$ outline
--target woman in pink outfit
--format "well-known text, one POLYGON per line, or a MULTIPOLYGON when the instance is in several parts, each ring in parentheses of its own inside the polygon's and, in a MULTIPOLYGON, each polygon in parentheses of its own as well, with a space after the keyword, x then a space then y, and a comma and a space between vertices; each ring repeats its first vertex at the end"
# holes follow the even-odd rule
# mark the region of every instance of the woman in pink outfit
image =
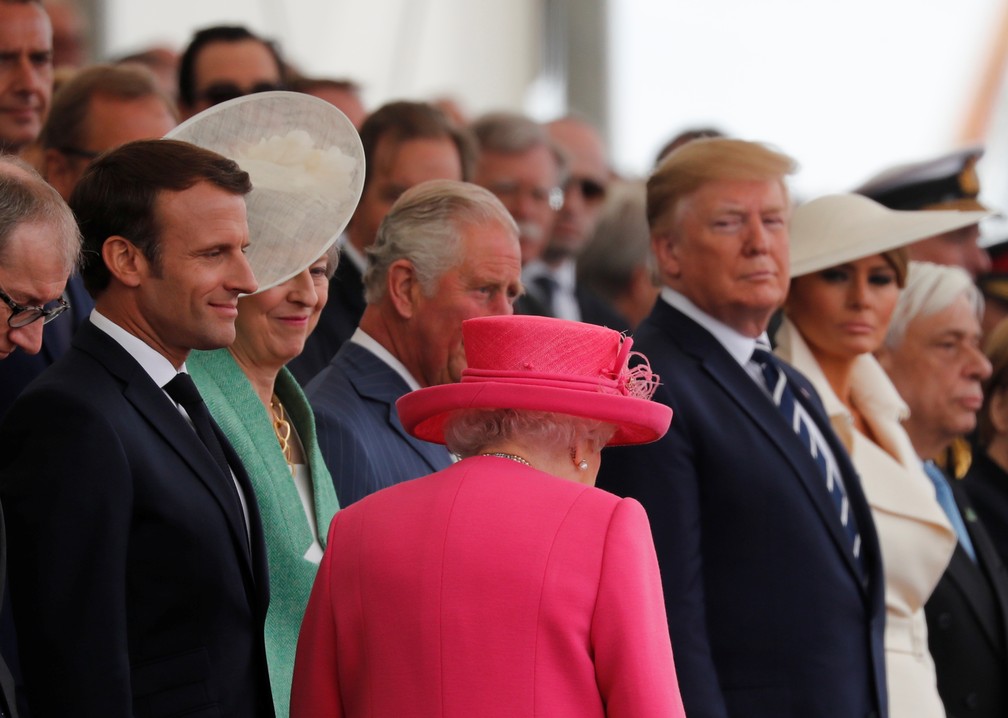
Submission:
POLYGON ((542 317, 506 316, 471 319, 462 324, 468 366, 460 383, 426 388, 407 395, 397 403, 402 425, 416 437, 445 444, 463 459, 446 470, 381 491, 337 513, 331 526, 328 546, 308 605, 297 648, 291 716, 506 718, 683 717, 669 640, 659 574, 646 514, 638 503, 593 488, 603 445, 651 442, 666 432, 672 414, 665 406, 648 401, 656 383, 645 362, 628 370, 630 340, 606 328, 542 317))

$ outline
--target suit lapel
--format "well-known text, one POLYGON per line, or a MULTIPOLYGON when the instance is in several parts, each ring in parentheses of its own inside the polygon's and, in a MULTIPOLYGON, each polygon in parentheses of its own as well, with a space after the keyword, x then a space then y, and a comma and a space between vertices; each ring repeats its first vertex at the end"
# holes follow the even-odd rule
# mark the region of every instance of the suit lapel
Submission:
MULTIPOLYGON (((842 527, 817 465, 767 394, 708 331, 660 299, 650 318, 670 335, 681 350, 694 358, 740 410, 749 416, 768 441, 790 465, 845 561, 860 584, 860 574, 849 546, 849 540, 842 527)), ((856 482, 857 478, 842 446, 834 440, 829 422, 802 382, 796 381, 795 371, 785 364, 784 368, 797 399, 817 424, 835 457, 846 485, 856 482)), ((866 515, 858 515, 859 529, 864 534, 866 520, 870 525, 871 519, 866 515)))
POLYGON ((411 389, 400 375, 383 361, 366 349, 348 342, 347 351, 348 367, 347 378, 361 396, 371 401, 385 405, 386 417, 389 425, 423 460, 433 472, 444 468, 451 463, 450 455, 446 448, 440 445, 419 440, 409 434, 402 425, 394 403, 411 389))
MULTIPOLYGON (((136 361, 113 339, 88 322, 83 326, 74 339, 75 346, 91 355, 124 383, 124 396, 192 470, 194 474, 218 503, 225 517, 237 551, 243 558, 242 562, 251 580, 253 575, 248 537, 244 517, 232 494, 227 493, 229 488, 223 481, 231 481, 230 477, 222 477, 221 470, 193 429, 175 407, 171 401, 136 361)), ((227 440, 215 426, 232 466, 244 471, 227 440)), ((254 503, 254 494, 249 493, 246 498, 248 503, 254 503)), ((250 505, 250 518, 257 515, 250 505)), ((249 483, 246 476, 245 485, 249 483)))
POLYGON ((1008 645, 1008 574, 993 542, 978 518, 966 493, 956 481, 951 481, 952 490, 976 552, 978 565, 974 564, 959 544, 947 571, 950 579, 957 584, 994 649, 999 652, 1008 645), (994 612, 982 609, 977 600, 984 588, 978 584, 986 578, 998 610, 994 612))

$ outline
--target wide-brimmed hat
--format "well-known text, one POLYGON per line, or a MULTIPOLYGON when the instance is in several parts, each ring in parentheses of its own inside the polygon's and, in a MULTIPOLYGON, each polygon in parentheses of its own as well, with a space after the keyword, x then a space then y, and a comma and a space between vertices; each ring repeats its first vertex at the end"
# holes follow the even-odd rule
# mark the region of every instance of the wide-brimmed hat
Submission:
POLYGON ((464 409, 510 409, 553 412, 616 424, 617 430, 608 445, 640 444, 656 440, 666 433, 673 413, 669 407, 650 400, 659 382, 642 355, 630 351, 634 340, 613 330, 590 324, 537 316, 514 315, 476 318, 463 321, 462 329, 467 365, 459 383, 428 387, 406 394, 397 401, 398 414, 405 429, 417 438, 444 444, 444 422, 453 412, 464 409), (632 354, 641 361, 631 368, 627 365, 632 354))
POLYGON ((210 107, 170 131, 166 138, 185 141, 216 152, 235 161, 251 178, 253 189, 246 197, 250 240, 247 256, 261 291, 281 283, 303 271, 327 251, 344 230, 360 199, 364 178, 364 153, 357 131, 343 113, 324 100, 302 93, 275 91, 244 96, 210 107))
POLYGON ((906 211, 892 210, 866 197, 856 194, 825 195, 796 207, 790 224, 790 258, 791 276, 795 277, 899 248, 921 239, 975 224, 991 214, 989 212, 948 210, 906 211))

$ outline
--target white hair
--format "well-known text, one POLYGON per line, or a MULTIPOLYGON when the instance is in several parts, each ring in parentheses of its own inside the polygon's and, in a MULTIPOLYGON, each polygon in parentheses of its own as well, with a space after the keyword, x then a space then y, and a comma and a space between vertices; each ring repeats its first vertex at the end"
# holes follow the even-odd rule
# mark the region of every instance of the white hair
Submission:
POLYGON ((592 449, 599 450, 612 438, 616 429, 615 425, 595 419, 584 418, 551 412, 518 410, 514 409, 463 409, 452 413, 445 422, 444 429, 445 443, 452 452, 463 458, 478 454, 489 446, 502 442, 518 441, 534 451, 552 452, 558 446, 573 446, 583 439, 590 441, 592 449))
POLYGON ((965 296, 978 321, 982 319, 984 304, 983 297, 968 273, 960 267, 914 261, 910 262, 906 282, 892 315, 884 345, 893 350, 900 345, 904 338, 908 326, 916 317, 929 316, 947 309, 961 296, 965 296))

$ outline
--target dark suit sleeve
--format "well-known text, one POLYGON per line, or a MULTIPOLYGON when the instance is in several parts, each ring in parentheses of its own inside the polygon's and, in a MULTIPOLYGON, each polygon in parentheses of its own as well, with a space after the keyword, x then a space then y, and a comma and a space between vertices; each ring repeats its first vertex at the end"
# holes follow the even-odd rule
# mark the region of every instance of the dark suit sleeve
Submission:
POLYGON ((678 678, 687 715, 691 718, 727 718, 728 714, 718 681, 706 628, 701 552, 700 501, 700 481, 689 436, 688 419, 677 411, 665 388, 661 387, 653 399, 674 407, 675 417, 666 436, 657 442, 643 446, 605 449, 598 485, 619 495, 632 496, 642 503, 649 517, 661 573, 665 604, 678 678))
POLYGON ((340 507, 346 507, 380 488, 375 474, 377 470, 369 453, 377 448, 367 446, 362 440, 362 433, 348 424, 348 417, 333 408, 332 402, 320 401, 313 397, 318 444, 326 465, 332 477, 340 507))
POLYGON ((10 543, 9 563, 13 605, 32 716, 100 716, 104 718, 133 715, 126 629, 127 605, 125 580, 132 485, 126 459, 116 435, 106 418, 69 397, 42 395, 22 407, 0 433, 0 440, 7 449, 0 471, 0 478, 10 543))

